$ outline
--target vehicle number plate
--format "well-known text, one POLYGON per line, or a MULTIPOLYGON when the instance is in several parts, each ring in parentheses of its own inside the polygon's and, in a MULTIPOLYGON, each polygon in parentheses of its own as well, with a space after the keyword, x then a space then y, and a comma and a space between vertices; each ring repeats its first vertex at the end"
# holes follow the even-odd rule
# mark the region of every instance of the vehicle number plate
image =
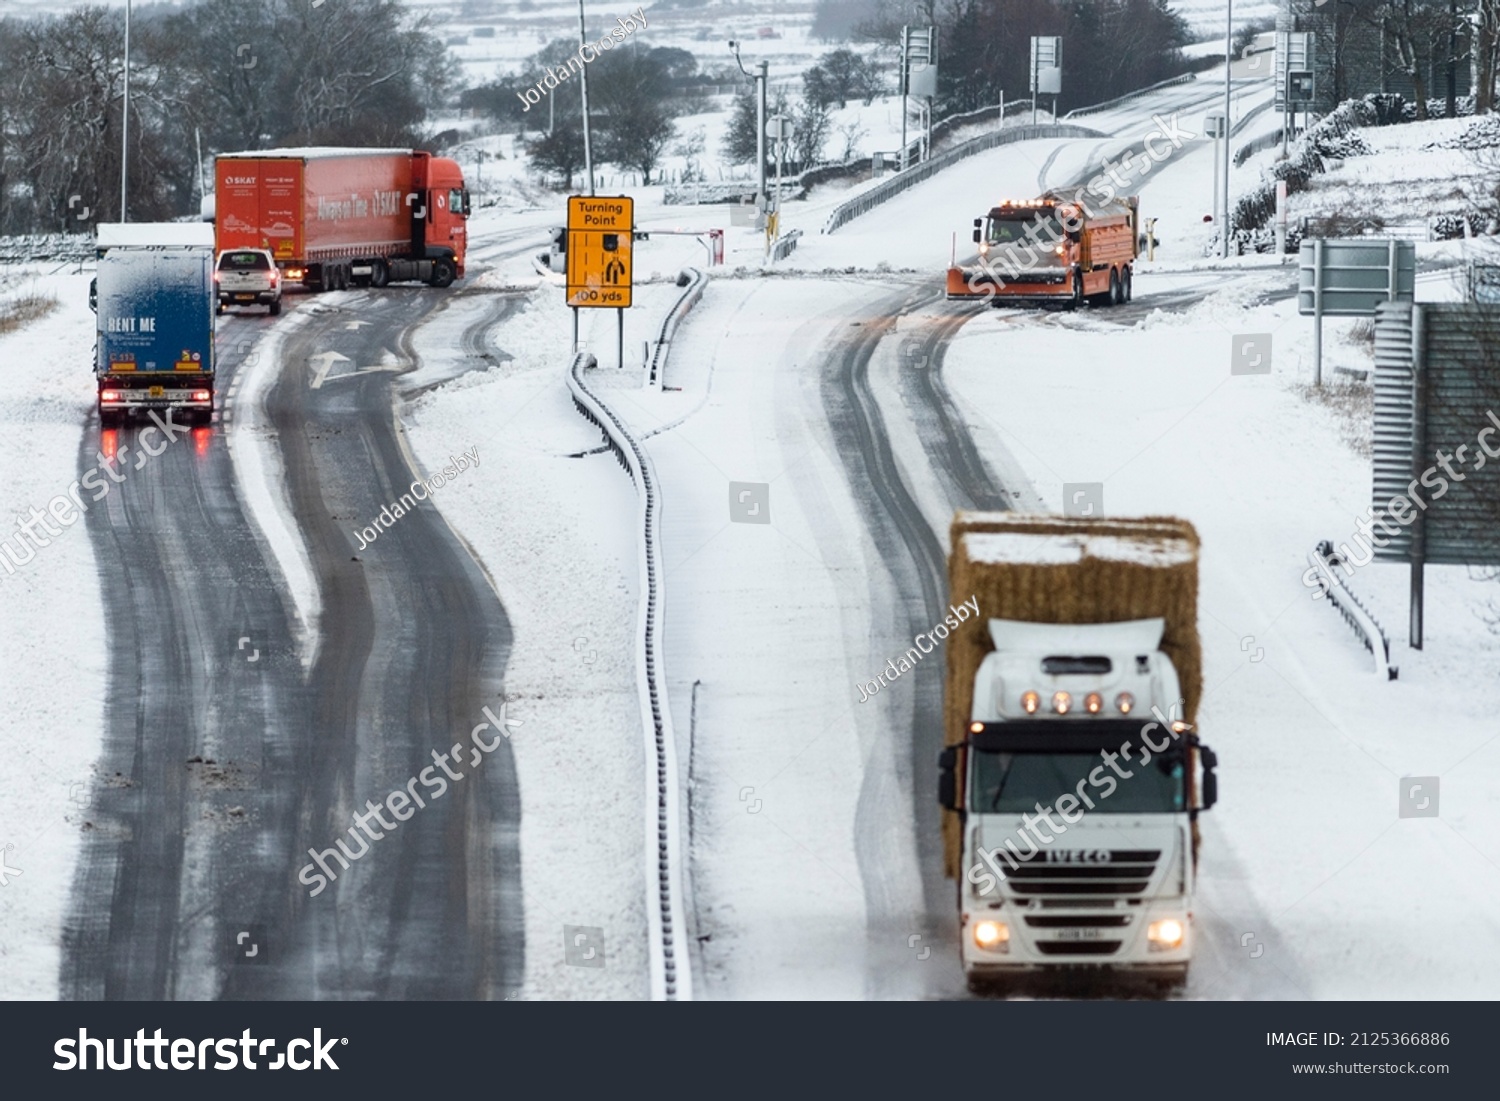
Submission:
POLYGON ((1076 928, 1059 930, 1056 937, 1061 940, 1075 940, 1100 939, 1102 935, 1102 930, 1095 928, 1076 928))
POLYGON ((161 398, 164 394, 164 387, 160 385, 154 385, 149 388, 149 396, 155 398, 161 398))

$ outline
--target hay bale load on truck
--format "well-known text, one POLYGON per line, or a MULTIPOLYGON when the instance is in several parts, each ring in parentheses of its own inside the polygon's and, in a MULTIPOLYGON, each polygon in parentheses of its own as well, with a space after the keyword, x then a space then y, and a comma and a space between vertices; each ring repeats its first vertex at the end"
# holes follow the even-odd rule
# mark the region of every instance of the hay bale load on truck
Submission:
POLYGON ((1023 976, 1080 968, 1100 968, 1170 986, 1184 983, 1193 951, 1192 896, 1197 854, 1196 814, 1217 800, 1216 759, 1194 732, 1202 675, 1196 611, 1199 538, 1190 522, 1168 518, 1116 519, 959 512, 951 527, 950 592, 956 598, 977 597, 982 614, 961 624, 948 640, 940 785, 946 875, 958 880, 961 955, 971 987, 978 989, 1023 976))

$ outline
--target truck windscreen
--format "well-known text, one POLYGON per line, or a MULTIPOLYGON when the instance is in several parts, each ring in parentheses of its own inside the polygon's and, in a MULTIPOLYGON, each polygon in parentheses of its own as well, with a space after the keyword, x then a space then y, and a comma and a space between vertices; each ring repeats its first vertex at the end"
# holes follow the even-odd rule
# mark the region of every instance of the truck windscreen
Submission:
POLYGON ((1054 807, 1060 795, 1072 795, 1085 813, 1168 813, 1184 810, 1183 760, 1177 755, 1156 756, 1142 768, 1138 752, 1133 763, 1117 758, 1114 772, 1096 752, 998 752, 972 749, 970 811, 976 813, 1035 813, 1038 803, 1044 808, 1054 807), (1082 795, 1095 803, 1091 811, 1082 795))
POLYGON ((1014 244, 1026 241, 1026 229, 1035 220, 1029 217, 1012 219, 992 218, 988 219, 988 243, 993 246, 1014 244))

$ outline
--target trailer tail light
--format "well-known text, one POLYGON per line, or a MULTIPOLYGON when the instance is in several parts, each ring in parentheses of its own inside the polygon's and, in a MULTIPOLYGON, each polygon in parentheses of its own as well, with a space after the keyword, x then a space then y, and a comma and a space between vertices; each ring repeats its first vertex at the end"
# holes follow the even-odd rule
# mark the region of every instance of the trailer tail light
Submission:
POLYGON ((114 390, 106 390, 101 392, 101 401, 106 402, 119 402, 122 398, 122 392, 114 390))
POLYGON ((1021 698, 1021 703, 1023 708, 1027 714, 1035 714, 1039 708, 1040 702, 1040 698, 1038 693, 1034 691, 1028 691, 1023 694, 1021 698))
POLYGON ((296 281, 301 281, 305 276, 305 270, 298 268, 288 268, 285 272, 286 278, 296 281))
POLYGON ((1132 710, 1134 706, 1134 698, 1132 694, 1128 692, 1122 692, 1116 697, 1115 704, 1118 711, 1122 714, 1129 714, 1132 710))
POLYGON ((193 391, 191 400, 198 402, 207 402, 211 400, 211 391, 203 389, 193 391))

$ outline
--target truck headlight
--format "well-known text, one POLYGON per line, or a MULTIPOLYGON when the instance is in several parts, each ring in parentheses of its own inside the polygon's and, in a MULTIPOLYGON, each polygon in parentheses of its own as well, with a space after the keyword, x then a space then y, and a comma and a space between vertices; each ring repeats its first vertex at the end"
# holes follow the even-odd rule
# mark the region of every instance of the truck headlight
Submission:
POLYGON ((980 948, 992 951, 1008 952, 1009 929, 1006 923, 992 920, 983 920, 976 923, 973 928, 974 943, 980 948))
POLYGON ((1148 941, 1151 950, 1167 950, 1181 947, 1186 929, 1181 921, 1169 918, 1151 922, 1148 928, 1148 941))

